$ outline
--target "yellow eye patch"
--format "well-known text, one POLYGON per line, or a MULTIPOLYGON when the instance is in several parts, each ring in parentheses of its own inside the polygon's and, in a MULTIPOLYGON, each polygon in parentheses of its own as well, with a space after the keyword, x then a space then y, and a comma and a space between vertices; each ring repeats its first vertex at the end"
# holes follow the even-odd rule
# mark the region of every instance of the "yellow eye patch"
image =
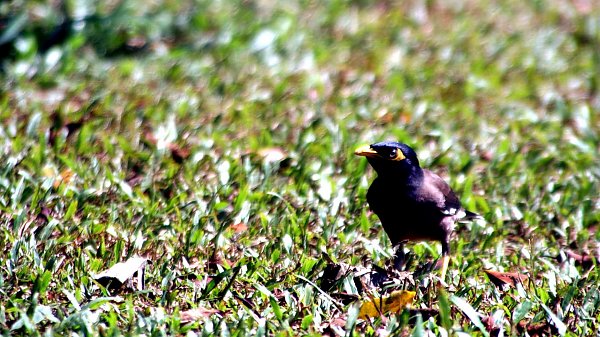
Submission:
POLYGON ((396 156, 394 157, 389 158, 394 161, 400 161, 405 159, 406 158, 400 149, 399 149, 397 150, 396 151, 396 156))

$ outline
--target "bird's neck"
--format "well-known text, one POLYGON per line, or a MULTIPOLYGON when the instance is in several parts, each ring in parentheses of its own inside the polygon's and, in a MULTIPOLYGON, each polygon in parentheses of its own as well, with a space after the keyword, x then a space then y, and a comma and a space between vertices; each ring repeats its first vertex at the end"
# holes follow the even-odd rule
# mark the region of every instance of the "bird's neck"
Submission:
POLYGON ((399 187, 408 188, 416 188, 422 184, 424 174, 422 169, 417 166, 413 166, 401 171, 387 172, 378 175, 387 184, 394 185, 399 187))

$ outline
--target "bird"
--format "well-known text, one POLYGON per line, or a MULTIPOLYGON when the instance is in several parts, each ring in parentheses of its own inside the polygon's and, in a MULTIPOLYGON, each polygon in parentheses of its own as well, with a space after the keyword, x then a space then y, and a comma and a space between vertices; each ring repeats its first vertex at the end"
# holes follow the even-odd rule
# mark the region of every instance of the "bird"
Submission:
POLYGON ((355 155, 366 157, 367 161, 377 174, 370 186, 367 193, 367 201, 371 210, 377 215, 396 252, 395 267, 399 269, 399 258, 403 253, 403 244, 408 241, 441 241, 442 259, 441 280, 444 281, 450 258, 450 238, 456 221, 480 218, 478 214, 468 211, 463 208, 459 199, 448 184, 441 177, 429 170, 421 168, 416 152, 409 146, 403 143, 392 141, 385 141, 358 147, 355 151, 355 155))

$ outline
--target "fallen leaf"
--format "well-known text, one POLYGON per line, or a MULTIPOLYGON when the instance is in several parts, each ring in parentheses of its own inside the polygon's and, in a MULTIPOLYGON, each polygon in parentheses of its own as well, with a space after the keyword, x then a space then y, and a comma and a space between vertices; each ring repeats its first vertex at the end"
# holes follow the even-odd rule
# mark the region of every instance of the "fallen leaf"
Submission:
POLYGON ((170 144, 169 143, 168 148, 170 150, 172 159, 177 163, 180 164, 186 159, 190 156, 190 150, 181 146, 174 144, 170 144))
POLYGON ((200 320, 204 318, 208 318, 216 314, 223 314, 220 310, 201 307, 199 307, 188 310, 179 313, 181 323, 188 323, 200 320))
POLYGON ((146 131, 144 135, 144 139, 147 143, 155 146, 157 143, 157 139, 154 134, 150 131, 146 131))
POLYGON ((528 278, 528 276, 523 274, 518 273, 500 272, 495 271, 487 269, 489 270, 484 270, 491 282, 496 286, 501 288, 506 285, 514 287, 519 283, 524 283, 528 278))
POLYGON ((246 231, 248 228, 249 227, 245 224, 241 222, 240 223, 234 224, 229 227, 236 233, 240 233, 246 231))
POLYGON ((412 303, 417 292, 402 290, 392 292, 389 296, 377 298, 371 298, 362 302, 359 313, 359 318, 363 319, 377 317, 390 312, 395 313, 412 304, 412 303))
POLYGON ((93 276, 94 279, 104 286, 117 289, 124 283, 132 278, 137 272, 138 279, 137 286, 138 290, 143 290, 144 286, 144 270, 147 263, 148 259, 141 257, 131 257, 127 261, 118 263, 106 270, 98 274, 93 276))
POLYGON ((50 221, 51 217, 51 209, 45 206, 42 206, 39 213, 36 216, 36 220, 41 224, 46 224, 50 221))
POLYGON ((322 334, 323 332, 323 336, 344 336, 345 334, 345 327, 347 323, 347 322, 345 318, 337 317, 339 318, 335 318, 328 322, 324 322, 322 325, 323 329, 322 334))
POLYGON ((341 327, 343 328, 346 324, 346 320, 344 318, 338 317, 339 318, 335 318, 332 320, 330 322, 331 325, 341 327))
POLYGON ((50 178, 55 178, 58 174, 58 173, 54 167, 49 165, 47 165, 43 167, 41 171, 43 177, 50 178))
MULTIPOLYGON (((170 153, 172 158, 176 163, 180 164, 186 159, 190 156, 190 150, 184 147, 174 143, 170 142, 166 142, 164 146, 168 149, 170 153)), ((144 135, 144 141, 149 145, 158 146, 159 141, 155 134, 148 130, 144 135)))
POLYGON ((269 163, 273 163, 280 162, 287 158, 288 157, 284 150, 278 147, 270 147, 266 148, 262 148, 257 151, 258 156, 260 156, 264 162, 269 163))
POLYGON ((65 169, 59 173, 52 165, 47 165, 42 168, 41 172, 43 177, 54 179, 53 186, 54 188, 58 188, 62 184, 69 184, 74 176, 76 174, 69 168, 65 169))
POLYGON ((411 119, 411 114, 407 112, 401 112, 399 117, 400 121, 402 124, 406 124, 410 123, 411 119))
POLYGON ((585 254, 579 254, 574 252, 570 250, 566 250, 565 252, 568 257, 573 259, 577 265, 579 265, 587 269, 587 268, 591 268, 594 264, 594 256, 585 254))
POLYGON ((543 322, 533 323, 525 321, 521 321, 516 327, 518 332, 521 334, 527 333, 528 336, 534 337, 549 336, 558 334, 558 330, 551 324, 547 322, 543 322))
POLYGON ((224 266, 228 268, 232 266, 232 262, 225 258, 224 258, 222 253, 216 250, 211 255, 208 260, 209 261, 206 261, 208 269, 211 271, 216 271, 218 270, 218 266, 224 266))
POLYGON ((494 153, 492 151, 488 150, 482 150, 479 152, 479 156, 482 160, 490 162, 494 157, 494 153))
POLYGON ((63 170, 54 182, 53 185, 54 188, 58 188, 61 184, 65 184, 65 185, 70 183, 74 175, 74 173, 71 169, 67 168, 63 170))
POLYGON ((394 114, 387 111, 387 109, 380 112, 377 120, 379 124, 384 125, 392 123, 394 120, 394 114))

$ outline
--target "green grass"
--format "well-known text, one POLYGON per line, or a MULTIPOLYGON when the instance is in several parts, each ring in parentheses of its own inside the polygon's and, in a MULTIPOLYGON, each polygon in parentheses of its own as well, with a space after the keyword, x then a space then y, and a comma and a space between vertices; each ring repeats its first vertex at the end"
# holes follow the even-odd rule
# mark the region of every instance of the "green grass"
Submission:
MULTIPOLYGON (((400 1, 372 5, 364 1, 296 2, 180 1, 151 2, 129 0, 93 8, 85 2, 68 2, 70 18, 82 7, 88 15, 62 40, 48 47, 48 33, 61 24, 65 14, 45 1, 0 3, 0 17, 7 18, 0 34, 11 38, 3 47, 0 98, 0 328, 2 334, 155 335, 336 335, 496 335, 501 328, 505 336, 540 335, 597 336, 600 329, 600 276, 595 259, 582 266, 567 254, 599 254, 600 186, 600 7, 593 1, 400 1), (355 146, 387 139, 403 141, 414 147, 423 165, 445 176, 467 208, 483 215, 485 223, 459 225, 451 245, 454 253, 444 293, 425 275, 399 286, 418 292, 413 308, 440 310, 436 318, 412 317, 409 311, 368 321, 356 320, 356 305, 335 303, 330 296, 357 289, 348 277, 326 293, 318 287, 328 259, 358 267, 384 266, 393 252, 376 216, 368 212, 365 195, 374 174, 363 158, 352 156, 355 146), (149 258, 145 291, 107 291, 92 276, 136 254, 149 258), (528 274, 529 281, 502 291, 489 281, 483 269, 528 274), (184 311, 208 308, 212 313, 186 321, 184 311), (265 160, 265 152, 285 154, 285 162, 265 160)), ((439 243, 411 243, 412 270, 439 256, 439 243)))

